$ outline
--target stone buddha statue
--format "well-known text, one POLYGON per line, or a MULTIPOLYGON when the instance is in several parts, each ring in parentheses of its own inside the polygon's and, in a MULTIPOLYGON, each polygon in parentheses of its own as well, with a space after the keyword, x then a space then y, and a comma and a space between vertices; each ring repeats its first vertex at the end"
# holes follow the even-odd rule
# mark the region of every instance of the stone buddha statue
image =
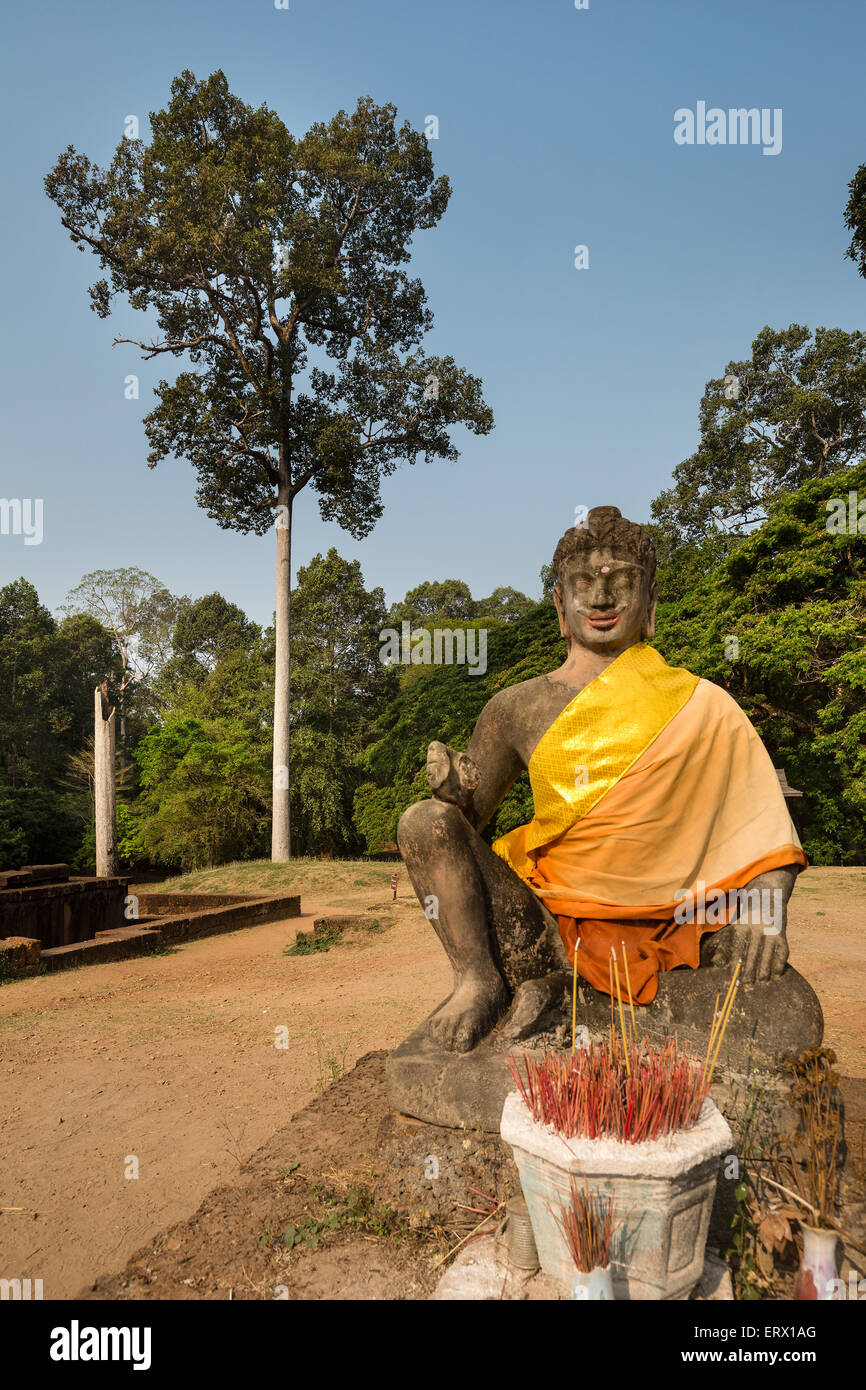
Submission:
POLYGON ((559 669, 499 691, 482 710, 465 753, 432 741, 426 764, 431 797, 409 807, 399 823, 398 844, 413 886, 452 964, 453 993, 388 1061, 390 1103, 406 1113, 448 1124, 479 1123, 472 1092, 482 1074, 500 1076, 502 1048, 546 1036, 565 1018, 575 964, 580 987, 579 1022, 595 1032, 607 1029, 615 957, 623 1000, 631 999, 647 1034, 707 1040, 716 993, 723 993, 738 960, 740 991, 729 1031, 733 1052, 743 1069, 750 1049, 765 1064, 821 1040, 821 1010, 808 984, 787 966, 786 907, 797 876, 806 862, 771 760, 751 723, 733 699, 717 685, 669 665, 651 646, 657 600, 654 547, 648 535, 613 506, 591 509, 584 524, 566 531, 555 550, 553 599, 568 652, 559 669), (527 768, 533 792, 534 819, 489 845, 481 833, 515 780, 527 768))

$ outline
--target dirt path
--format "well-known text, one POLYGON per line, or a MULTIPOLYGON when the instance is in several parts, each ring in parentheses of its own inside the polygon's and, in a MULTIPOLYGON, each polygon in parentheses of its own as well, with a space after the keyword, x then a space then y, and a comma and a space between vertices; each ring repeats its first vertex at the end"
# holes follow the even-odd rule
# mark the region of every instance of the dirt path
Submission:
MULTIPOLYGON (((236 1178, 241 1162, 317 1094, 318 1088, 367 1051, 393 1048, 450 989, 450 969, 434 935, 403 881, 396 906, 383 886, 388 873, 380 868, 377 880, 333 897, 303 897, 304 917, 190 943, 173 954, 97 966, 5 985, 0 991, 0 1207, 24 1209, 0 1212, 0 1275, 43 1279, 45 1298, 71 1297, 101 1273, 115 1271, 157 1230, 190 1214, 211 1189, 236 1178), (310 957, 285 957, 281 949, 318 914, 349 908, 387 910, 395 924, 384 933, 310 957), (278 1027, 288 1028, 288 1048, 274 1047, 278 1027), (132 1156, 138 1160, 138 1179, 125 1177, 132 1156)), ((812 981, 825 1009, 828 1042, 837 1049, 842 1072, 866 1078, 866 1025, 862 1003, 866 905, 866 870, 817 869, 804 876, 795 895, 790 930, 792 963, 812 981)))
POLYGON ((7 985, 0 990, 0 1206, 25 1208, 0 1213, 0 1275, 44 1279, 44 1297, 72 1297, 88 1281, 123 1264, 154 1230, 189 1213, 210 1189, 234 1178, 245 1159, 317 1093, 318 1085, 371 1049, 392 1049, 449 991, 451 969, 416 905, 404 897, 392 914, 397 924, 380 937, 308 957, 284 957, 281 949, 329 905, 307 901, 304 917, 190 943, 171 955, 93 966, 7 985), (288 1027, 288 1048, 275 1048, 275 1028, 288 1027), (127 1179, 128 1156, 138 1157, 139 1178, 127 1179))

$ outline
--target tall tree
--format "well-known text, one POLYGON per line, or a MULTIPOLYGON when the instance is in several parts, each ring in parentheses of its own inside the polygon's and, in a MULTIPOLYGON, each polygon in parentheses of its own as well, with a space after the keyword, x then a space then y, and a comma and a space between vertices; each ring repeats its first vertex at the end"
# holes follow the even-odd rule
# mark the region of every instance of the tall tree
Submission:
POLYGON ((838 329, 810 329, 796 324, 778 332, 766 326, 753 341, 750 359, 729 363, 723 377, 709 381, 700 405, 701 440, 697 451, 674 469, 675 486, 661 493, 651 505, 653 519, 675 546, 717 536, 720 556, 729 548, 729 538, 740 539, 768 518, 770 503, 783 492, 857 463, 866 451, 866 334, 838 329))
POLYGON ((454 578, 441 581, 424 581, 407 592, 403 601, 391 608, 388 620, 395 622, 406 620, 419 623, 428 623, 437 619, 460 621, 468 621, 475 617, 476 607, 469 586, 463 581, 454 578))
POLYGON ((513 622, 527 615, 535 606, 534 601, 524 594, 510 586, 498 586, 488 598, 478 600, 474 605, 478 617, 507 622, 513 622))
POLYGON ((296 678, 293 684, 293 721, 299 726, 312 727, 323 733, 352 734, 357 746, 363 734, 365 722, 375 713, 377 704, 397 692, 395 674, 379 660, 379 634, 385 621, 384 593, 379 587, 366 591, 359 561, 345 561, 332 546, 325 557, 320 554, 299 570, 294 600, 293 654, 296 678))
POLYGON ((199 83, 188 70, 173 82, 169 107, 151 115, 152 142, 124 140, 105 171, 69 146, 45 181, 75 242, 94 251, 108 276, 91 287, 93 307, 105 318, 115 294, 125 294, 135 308, 156 310, 161 336, 138 344, 145 357, 188 354, 193 367, 155 389, 160 402, 145 420, 152 466, 170 455, 188 458, 199 475, 198 499, 220 526, 263 535, 276 522, 277 549, 275 690, 274 695, 272 858, 290 857, 289 788, 291 529, 295 498, 309 483, 318 495, 322 517, 336 521, 358 539, 368 534, 381 514, 380 479, 403 461, 458 457, 448 429, 459 422, 481 435, 493 427, 478 381, 447 356, 425 356, 419 347, 433 320, 422 284, 404 273, 414 232, 437 224, 451 196, 447 178, 434 178, 429 141, 406 124, 397 129, 393 105, 377 106, 368 98, 297 140, 266 105, 253 109, 231 93, 221 70, 199 83))
POLYGON ((849 185, 849 197, 844 213, 845 225, 854 234, 845 255, 857 264, 859 273, 866 278, 866 164, 859 167, 849 185))
POLYGON ((293 817, 306 850, 320 853, 353 852, 359 843, 352 821, 353 794, 361 778, 361 750, 370 725, 397 690, 397 672, 380 662, 380 632, 386 620, 383 589, 366 590, 359 562, 344 560, 332 546, 326 556, 318 555, 299 571, 293 602, 293 662, 292 719, 295 767, 292 790, 293 817))
POLYGON ((123 568, 109 571, 98 570, 85 575, 67 597, 67 603, 61 607, 68 614, 87 614, 101 624, 114 638, 120 657, 120 678, 117 691, 120 714, 121 757, 126 748, 130 688, 134 682, 142 684, 148 681, 168 658, 171 648, 172 634, 181 602, 154 576, 137 568, 123 568))
POLYGON ((54 668, 56 623, 49 611, 43 606, 33 585, 22 578, 0 589, 0 781, 11 787, 36 785, 51 769, 50 731, 59 692, 49 677, 54 668))
POLYGON ((114 682, 117 674, 117 654, 108 632, 88 615, 74 615, 57 624, 28 580, 20 579, 0 589, 0 868, 15 867, 27 861, 53 862, 74 857, 81 838, 82 819, 63 794, 63 778, 69 758, 81 750, 93 729, 93 687, 106 678, 114 682))
POLYGON ((215 592, 182 605, 173 634, 173 646, 175 655, 194 659, 206 671, 212 671, 219 660, 234 650, 245 646, 258 635, 258 630, 238 606, 225 599, 221 594, 215 592))
POLYGON ((223 647, 211 669, 204 669, 193 657, 184 682, 182 669, 167 670, 160 677, 161 718, 138 744, 135 754, 141 791, 135 806, 135 840, 149 858, 166 866, 194 867, 237 858, 261 857, 267 846, 270 744, 269 716, 273 676, 273 643, 250 623, 234 649, 223 647))

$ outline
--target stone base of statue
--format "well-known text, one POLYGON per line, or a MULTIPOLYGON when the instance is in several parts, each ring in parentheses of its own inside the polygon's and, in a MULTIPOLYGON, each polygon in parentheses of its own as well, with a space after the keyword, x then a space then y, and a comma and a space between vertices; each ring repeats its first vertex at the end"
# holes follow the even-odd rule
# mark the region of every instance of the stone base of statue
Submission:
MULTIPOLYGON (((504 1098, 513 1086, 503 1052, 570 1046, 570 1001, 565 994, 527 1037, 507 1040, 508 1018, 468 1053, 446 1051, 430 1035, 425 1021, 389 1057, 386 1064, 387 1092, 390 1106, 401 1114, 441 1126, 498 1133, 504 1098)), ((823 1014, 816 994, 804 978, 789 966, 773 980, 739 988, 723 1043, 716 1074, 720 1088, 731 1093, 736 1111, 744 1108, 751 1078, 757 1078, 767 1101, 765 1120, 772 1131, 783 1127, 784 1111, 778 1112, 788 1085, 782 1081, 785 1063, 809 1047, 819 1045, 823 1037, 823 1014)), ((703 965, 699 970, 679 969, 660 975, 658 997, 648 1006, 634 1006, 639 1034, 656 1043, 676 1034, 682 1049, 704 1058, 717 996, 724 999, 730 980, 730 970, 703 965)), ((606 1036, 610 1023, 610 998, 581 981, 578 991, 577 1021, 595 1037, 606 1036)), ((624 1004, 627 1026, 630 1012, 624 1004)))

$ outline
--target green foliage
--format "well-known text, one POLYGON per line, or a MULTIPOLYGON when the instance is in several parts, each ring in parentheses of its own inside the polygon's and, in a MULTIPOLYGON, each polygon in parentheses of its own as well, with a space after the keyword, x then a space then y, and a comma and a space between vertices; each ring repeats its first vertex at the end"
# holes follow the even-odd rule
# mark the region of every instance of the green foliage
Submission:
POLYGON ((474 600, 468 585, 458 579, 440 581, 426 581, 409 590, 402 601, 392 606, 387 615, 388 624, 394 626, 408 620, 413 626, 451 626, 495 622, 511 622, 527 614, 534 605, 533 600, 511 586, 500 586, 487 598, 474 600))
POLYGON ((81 827, 52 790, 35 787, 0 787, 0 870, 17 868, 30 863, 72 862, 76 856, 81 836, 81 827))
POLYGON ((23 826, 17 822, 14 808, 4 804, 5 794, 0 791, 0 871, 19 868, 28 862, 29 858, 28 842, 23 826))
POLYGON ((448 619, 459 622, 476 617, 476 607, 469 586, 460 580, 449 579, 442 581, 425 581, 406 592, 403 602, 392 607, 388 615, 388 622, 392 624, 408 621, 417 625, 428 625, 440 619, 448 619))
POLYGON ((859 272, 862 276, 866 276, 866 164, 859 167, 849 185, 849 196, 844 215, 845 225, 853 234, 851 242, 846 251, 846 256, 857 264, 859 272))
POLYGON ((385 620, 384 596, 381 588, 366 591, 359 561, 347 562, 332 547, 326 556, 316 555, 306 567, 300 567, 293 597, 292 654, 293 717, 297 725, 329 734, 339 731, 362 737, 370 717, 384 697, 395 692, 396 681, 379 660, 379 633, 385 620))
POLYGON ((372 719, 397 689, 397 675, 379 661, 379 633, 384 621, 384 596, 381 589, 365 590, 359 562, 346 562, 332 547, 326 556, 318 555, 299 571, 293 604, 292 673, 292 821, 297 842, 310 852, 351 853, 358 848, 358 835, 352 820, 352 797, 361 777, 360 752, 372 719))
POLYGON ((529 613, 534 606, 534 601, 521 592, 509 586, 498 586, 488 598, 477 600, 474 606, 476 615, 485 620, 494 621, 513 622, 529 613))
MULTIPOLYGON (((220 526, 263 535, 277 522, 279 539, 290 543, 293 501, 308 484, 318 496, 320 513, 361 539, 382 515, 381 480, 404 462, 459 457, 449 431, 456 424, 486 435, 494 424, 479 381, 446 356, 425 355, 420 346, 433 323, 423 286, 404 271, 415 232, 437 225, 451 196, 447 179, 434 177, 430 142, 407 124, 396 126, 396 108, 366 99, 297 139, 266 105, 254 109, 232 94, 221 70, 201 82, 188 70, 173 80, 168 108, 151 114, 151 142, 123 139, 105 170, 68 146, 44 182, 75 245, 93 251, 105 276, 91 286, 92 307, 107 318, 115 295, 156 316, 161 335, 138 345, 148 359, 163 354, 188 359, 192 367, 156 385, 157 405, 145 419, 150 467, 169 457, 188 459, 198 475, 197 500, 220 526)), ((277 853, 289 847, 287 786, 272 786, 277 853)), ((278 604, 278 649, 288 650, 290 568, 281 566, 286 603, 278 604)), ((282 729, 288 695, 282 682, 275 686, 275 727, 282 729)))
POLYGON ((146 419, 152 465, 169 456, 188 458, 199 474, 199 501, 221 526, 263 534, 272 526, 280 483, 293 494, 309 481, 319 496, 322 515, 361 537, 382 513, 378 479, 400 459, 457 457, 447 429, 459 421, 478 434, 493 428, 478 382, 447 357, 425 357, 415 350, 433 322, 421 283, 403 272, 414 233, 437 225, 451 196, 447 178, 434 178, 430 142, 407 124, 396 127, 396 108, 364 99, 297 139, 265 104, 254 109, 232 94, 221 70, 200 82, 187 70, 172 82, 170 105, 151 115, 152 142, 123 139, 106 170, 68 147, 44 182, 75 244, 92 249, 106 275, 90 289, 94 309, 105 318, 116 295, 125 295, 134 308, 155 310, 162 338, 142 346, 149 355, 188 353, 195 368, 157 386, 159 404, 146 419))
POLYGON ((858 863, 866 851, 866 534, 827 531, 830 498, 847 499, 850 490, 866 499, 866 463, 830 477, 812 480, 772 504, 768 522, 740 544, 728 558, 675 602, 660 604, 656 644, 671 664, 681 665, 723 686, 742 706, 758 730, 777 766, 784 766, 790 783, 806 793, 796 810, 807 855, 817 863, 858 863))
POLYGON ((266 790, 268 786, 267 743, 261 736, 256 741, 242 718, 177 716, 146 734, 136 752, 141 781, 140 820, 136 840, 154 861, 173 867, 194 868, 264 853, 268 816, 266 790))
POLYGON ((288 956, 303 956, 325 952, 338 943, 342 934, 340 928, 332 925, 327 926, 316 923, 312 932, 298 932, 296 939, 292 946, 284 948, 282 954, 288 956))
POLYGON ((652 502, 653 519, 675 547, 713 537, 721 553, 767 517, 769 504, 785 489, 797 488, 809 479, 825 477, 860 460, 866 452, 866 334, 818 327, 815 332, 795 323, 781 332, 765 327, 754 340, 750 359, 728 363, 723 377, 709 381, 700 405, 701 441, 697 451, 674 469, 675 485, 652 502))
POLYGON ((217 591, 193 601, 185 600, 180 607, 173 635, 173 649, 176 656, 193 660, 205 671, 213 670, 218 661, 237 650, 248 648, 259 634, 258 628, 249 620, 238 606, 229 602, 217 591))
MULTIPOLYGON (((110 693, 118 705, 118 742, 121 759, 125 759, 136 737, 145 730, 151 711, 150 685, 169 657, 176 618, 185 601, 177 598, 153 575, 134 566, 112 570, 97 570, 85 575, 68 596, 63 609, 72 623, 92 622, 111 636, 117 656, 117 668, 110 693)), ((92 704, 87 714, 92 722, 92 704)))
MULTIPOLYGON (((152 868, 151 858, 141 839, 141 822, 133 807, 118 800, 116 807, 117 846, 120 871, 127 872, 152 868)), ((84 874, 94 874, 96 862, 95 826, 91 817, 87 822, 75 859, 70 863, 74 872, 84 874)))
MULTIPOLYGON (((340 1198, 313 1186, 312 1193, 325 1208, 324 1214, 319 1218, 309 1215, 303 1215, 287 1225, 281 1233, 280 1242, 290 1251, 301 1246, 314 1251, 327 1233, 343 1230, 356 1230, 381 1237, 398 1238, 406 1233, 406 1229, 389 1206, 377 1206, 371 1189, 364 1187, 353 1188, 345 1198, 340 1198)), ((262 1233, 261 1244, 272 1245, 276 1240, 276 1233, 271 1226, 262 1233)))
POLYGON ((22 578, 0 589, 0 782, 12 788, 43 786, 60 778, 68 755, 79 748, 92 729, 94 688, 100 681, 115 674, 115 656, 110 635, 91 617, 66 618, 60 625, 40 602, 35 587, 22 578))
POLYGON ((72 759, 85 755, 92 735, 94 687, 107 678, 111 691, 117 690, 118 656, 110 634, 89 614, 69 615, 58 624, 39 601, 36 589, 23 578, 0 589, 0 863, 9 868, 29 862, 76 861, 83 826, 90 818, 90 800, 70 791, 65 782, 72 759))
POLYGON ((272 678, 272 651, 266 639, 252 639, 249 645, 226 654, 209 672, 201 669, 194 680, 160 688, 164 699, 162 722, 151 729, 135 750, 141 791, 134 808, 135 825, 129 829, 129 850, 170 867, 197 868, 232 859, 257 857, 264 852, 267 834, 270 776, 270 686, 272 678))

